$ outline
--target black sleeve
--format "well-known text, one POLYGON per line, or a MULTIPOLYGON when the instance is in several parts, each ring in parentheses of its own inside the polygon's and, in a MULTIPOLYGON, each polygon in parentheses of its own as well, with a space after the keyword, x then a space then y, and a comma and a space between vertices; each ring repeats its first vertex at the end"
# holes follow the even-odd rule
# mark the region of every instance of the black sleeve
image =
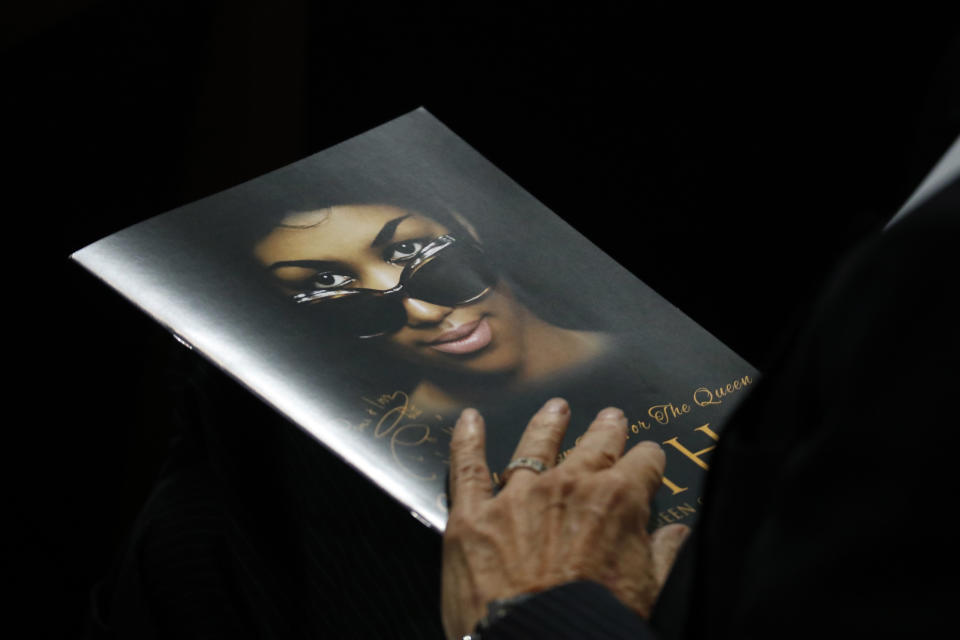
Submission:
POLYGON ((863 637, 916 637, 932 633, 945 621, 960 592, 956 579, 960 566, 950 505, 960 486, 956 475, 960 432, 956 427, 956 400, 960 391, 960 345, 955 301, 958 288, 958 208, 947 208, 945 217, 910 218, 864 245, 838 270, 782 363, 767 375, 725 430, 712 461, 696 543, 696 566, 688 586, 685 638, 738 637, 800 638, 821 635, 863 637))
POLYGON ((507 615, 494 623, 482 636, 481 640, 570 640, 579 639, 602 640, 652 640, 656 637, 642 618, 622 604, 613 594, 600 584, 587 581, 580 581, 563 585, 538 594, 513 608, 507 615))

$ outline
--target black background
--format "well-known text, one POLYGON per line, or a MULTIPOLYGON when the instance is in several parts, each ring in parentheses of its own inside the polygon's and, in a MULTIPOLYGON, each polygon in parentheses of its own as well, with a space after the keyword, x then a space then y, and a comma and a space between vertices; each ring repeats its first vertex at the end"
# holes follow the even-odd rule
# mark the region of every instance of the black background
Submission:
POLYGON ((596 2, 564 8, 517 3, 513 7, 339 4, 259 0, 142 2, 72 1, 9 4, 3 11, 3 100, 8 298, 5 307, 8 363, 5 486, 8 579, 23 596, 13 612, 58 636, 77 633, 89 586, 103 574, 152 483, 170 435, 156 373, 172 339, 66 258, 69 253, 113 231, 303 157, 422 105, 582 233, 761 369, 842 253, 889 218, 960 130, 960 44, 956 16, 911 3, 910 11, 817 7, 738 8, 669 3, 596 2))

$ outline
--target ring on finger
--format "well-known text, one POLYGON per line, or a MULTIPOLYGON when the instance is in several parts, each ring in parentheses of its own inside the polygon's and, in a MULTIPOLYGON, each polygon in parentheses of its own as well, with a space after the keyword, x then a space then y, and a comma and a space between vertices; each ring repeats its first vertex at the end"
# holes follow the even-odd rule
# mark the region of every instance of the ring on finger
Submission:
POLYGON ((517 469, 527 469, 539 474, 547 470, 546 464, 542 461, 536 458, 523 456, 516 458, 509 463, 500 475, 500 487, 505 485, 513 471, 517 469))

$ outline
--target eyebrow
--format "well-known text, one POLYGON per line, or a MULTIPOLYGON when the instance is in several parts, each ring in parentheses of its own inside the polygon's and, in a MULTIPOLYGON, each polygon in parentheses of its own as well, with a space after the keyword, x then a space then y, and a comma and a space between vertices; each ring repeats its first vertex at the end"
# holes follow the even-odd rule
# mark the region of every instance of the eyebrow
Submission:
POLYGON ((322 271, 343 270, 343 264, 335 261, 313 260, 290 260, 288 261, 280 261, 272 263, 266 268, 272 271, 280 268, 289 267, 298 267, 314 269, 319 272, 322 271))
MULTIPOLYGON (((311 260, 298 260, 280 261, 272 263, 267 267, 270 271, 285 267, 298 267, 315 269, 319 271, 324 270, 332 270, 343 266, 341 263, 321 260, 311 260)), ((399 224, 412 215, 411 213, 406 215, 398 217, 385 223, 372 242, 371 248, 376 248, 388 243, 393 237, 399 224)))
POLYGON ((393 237, 399 224, 412 215, 410 214, 389 220, 381 229, 371 244, 371 248, 376 248, 388 243, 393 237))

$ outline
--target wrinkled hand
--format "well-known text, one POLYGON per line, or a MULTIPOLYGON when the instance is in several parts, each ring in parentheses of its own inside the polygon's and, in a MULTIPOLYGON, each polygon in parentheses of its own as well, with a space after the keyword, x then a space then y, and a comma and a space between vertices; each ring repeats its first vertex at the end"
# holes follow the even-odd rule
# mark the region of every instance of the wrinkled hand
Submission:
POLYGON ((513 471, 502 491, 494 497, 485 456, 484 421, 477 411, 469 408, 462 413, 452 435, 450 469, 451 510, 444 538, 442 603, 443 623, 448 637, 457 638, 472 631, 491 600, 540 591, 574 580, 590 580, 603 584, 628 607, 647 618, 688 528, 682 525, 665 526, 650 536, 646 531, 652 497, 660 485, 665 465, 665 454, 655 442, 640 443, 623 456, 627 422, 621 410, 602 410, 562 465, 553 467, 569 421, 569 406, 558 397, 550 401, 530 420, 513 457, 532 457, 550 467, 542 473, 522 468, 513 471))

